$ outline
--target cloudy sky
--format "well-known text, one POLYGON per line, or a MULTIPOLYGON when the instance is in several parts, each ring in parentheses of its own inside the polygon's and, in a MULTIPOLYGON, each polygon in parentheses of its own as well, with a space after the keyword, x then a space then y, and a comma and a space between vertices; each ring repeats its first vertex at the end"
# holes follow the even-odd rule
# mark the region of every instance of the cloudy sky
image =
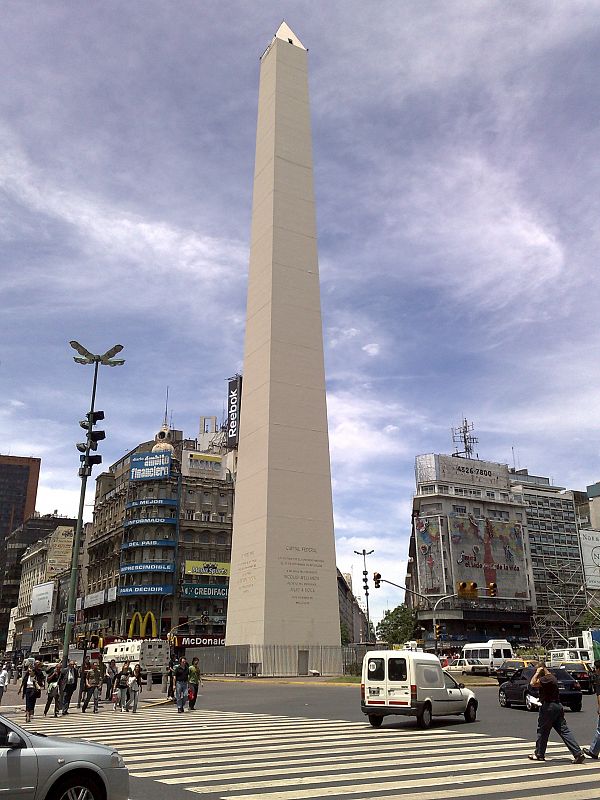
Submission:
MULTIPOLYGON (((368 568, 403 583, 416 453, 452 451, 450 428, 465 416, 475 423, 481 458, 514 463, 561 485, 581 489, 600 478, 599 192, 600 6, 596 1, 450 2, 209 2, 141 0, 93 2, 5 2, 0 20, 0 321, 0 452, 42 458, 39 512, 76 513, 78 421, 87 407, 92 370, 74 364, 67 341, 76 338, 97 353, 121 341, 127 366, 101 373, 98 405, 106 411, 105 465, 154 434, 162 419, 165 389, 169 385, 174 425, 195 436, 199 414, 222 414, 228 376, 241 369, 255 137, 259 57, 284 17, 308 48, 338 562, 360 584, 362 565, 353 550, 375 549, 368 568)), ((403 599, 394 589, 372 593, 374 618, 403 599)))

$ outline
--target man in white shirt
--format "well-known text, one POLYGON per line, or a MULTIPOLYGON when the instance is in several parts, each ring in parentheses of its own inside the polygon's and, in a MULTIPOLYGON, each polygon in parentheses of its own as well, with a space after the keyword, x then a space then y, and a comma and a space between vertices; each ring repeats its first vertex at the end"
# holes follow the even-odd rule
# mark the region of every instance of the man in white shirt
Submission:
POLYGON ((0 703, 1 705, 3 695, 6 688, 9 682, 9 675, 6 663, 4 664, 0 671, 0 703))

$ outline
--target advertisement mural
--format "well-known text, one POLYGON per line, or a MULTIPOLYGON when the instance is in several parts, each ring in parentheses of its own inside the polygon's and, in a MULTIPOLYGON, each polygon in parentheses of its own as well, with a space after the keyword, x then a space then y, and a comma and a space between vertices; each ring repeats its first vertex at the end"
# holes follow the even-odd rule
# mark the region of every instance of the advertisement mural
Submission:
POLYGON ((171 460, 171 452, 146 452, 133 454, 130 459, 130 481, 146 480, 167 478, 170 476, 171 460))
POLYGON ((448 518, 452 571, 455 583, 463 581, 474 581, 482 591, 489 583, 496 583, 498 596, 504 598, 530 599, 525 560, 524 540, 522 526, 518 523, 493 520, 487 518, 477 519, 470 515, 450 514, 448 518))
POLYGON ((181 471, 183 476, 190 477, 223 479, 223 461, 222 456, 194 451, 184 450, 182 454, 181 471))
POLYGON ((437 515, 433 517, 415 517, 414 522, 419 590, 423 595, 442 595, 446 593, 440 519, 437 515))
POLYGON ((580 532, 580 541, 585 579, 587 589, 594 590, 600 589, 600 531, 588 529, 582 529, 580 532))
POLYGON ((228 449, 233 449, 238 446, 239 438, 239 425, 241 405, 242 375, 237 375, 229 380, 228 387, 227 418, 227 436, 226 441, 228 449))
POLYGON ((228 598, 228 586, 208 584, 183 583, 181 593, 183 597, 200 598, 228 598))
POLYGON ((197 561, 185 560, 185 574, 228 576, 230 575, 230 562, 197 561))
POLYGON ((54 593, 54 581, 37 585, 32 588, 31 597, 31 616, 35 616, 51 612, 54 593))

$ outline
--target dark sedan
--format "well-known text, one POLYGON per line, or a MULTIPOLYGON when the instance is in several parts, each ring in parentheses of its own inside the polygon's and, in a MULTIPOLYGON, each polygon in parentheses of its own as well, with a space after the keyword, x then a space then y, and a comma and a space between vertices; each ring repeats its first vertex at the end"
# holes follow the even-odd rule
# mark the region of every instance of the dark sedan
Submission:
POLYGON ((518 671, 520 671, 534 663, 531 660, 527 661, 523 659, 513 659, 504 661, 496 670, 495 675, 499 684, 503 683, 508 680, 518 671))
POLYGON ((563 662, 559 667, 566 669, 580 685, 583 692, 584 691, 593 694, 594 692, 593 672, 585 662, 563 662))
MULTIPOLYGON (((510 679, 499 685, 499 702, 502 707, 509 707, 513 705, 523 705, 530 711, 539 710, 540 702, 537 688, 531 687, 530 682, 536 671, 536 667, 528 667, 513 674, 510 679)), ((550 672, 557 678, 559 689, 560 702, 574 711, 581 711, 582 705, 582 694, 580 685, 565 668, 550 668, 550 672)))

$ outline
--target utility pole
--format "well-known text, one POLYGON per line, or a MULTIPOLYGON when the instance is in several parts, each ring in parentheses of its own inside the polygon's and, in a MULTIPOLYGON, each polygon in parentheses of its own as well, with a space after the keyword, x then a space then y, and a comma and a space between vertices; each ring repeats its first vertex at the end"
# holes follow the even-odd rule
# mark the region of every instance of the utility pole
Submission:
POLYGON ((366 604, 367 630, 367 643, 371 643, 371 625, 369 607, 369 597, 368 574, 366 563, 366 556, 372 554, 375 550, 367 551, 363 547, 363 551, 354 551, 355 554, 363 556, 363 581, 366 604))

